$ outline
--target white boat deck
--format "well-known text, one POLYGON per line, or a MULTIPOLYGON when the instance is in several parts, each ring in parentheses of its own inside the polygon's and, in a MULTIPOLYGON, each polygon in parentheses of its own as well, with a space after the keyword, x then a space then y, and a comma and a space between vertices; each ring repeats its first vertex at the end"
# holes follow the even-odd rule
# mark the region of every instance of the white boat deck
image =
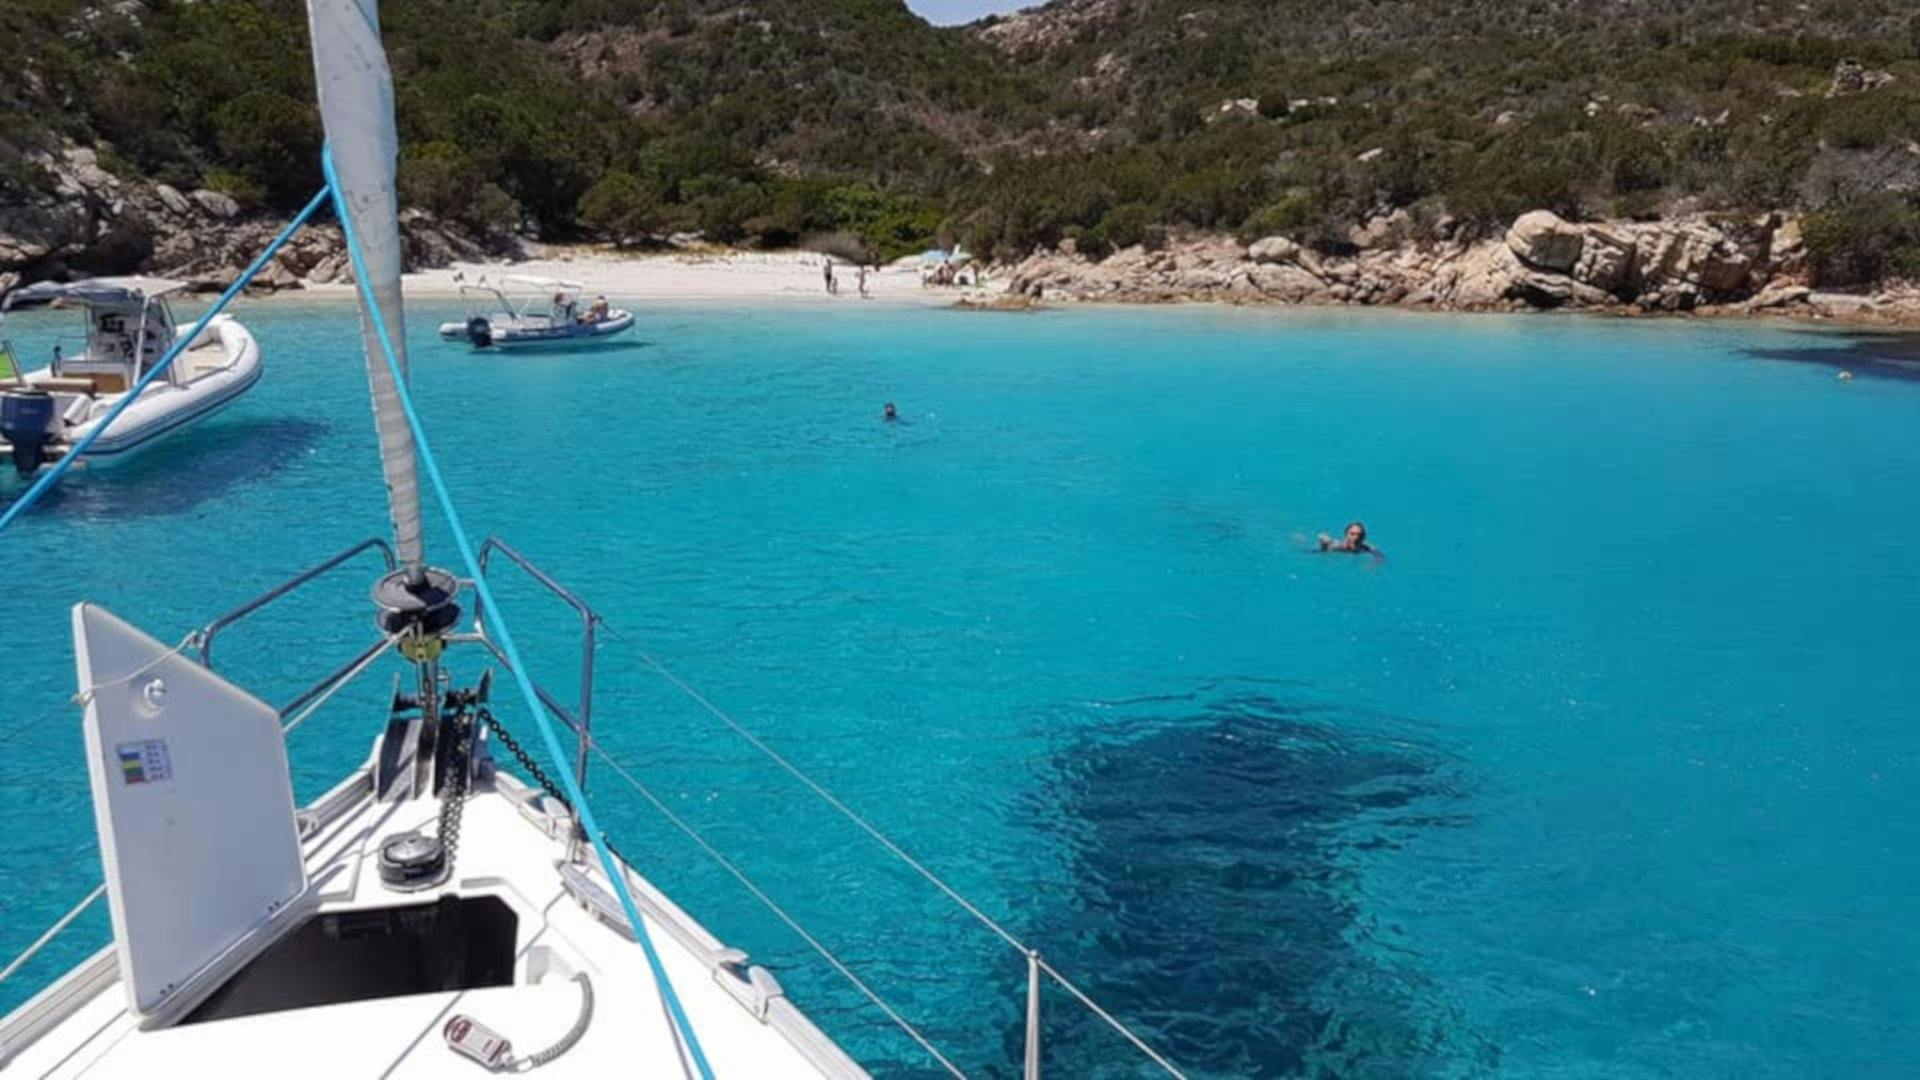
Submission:
MULTIPOLYGON (((639 945, 629 938, 599 869, 574 864, 564 872, 605 892, 610 918, 589 910, 567 887, 562 868, 566 852, 564 811, 510 776, 480 782, 466 807, 452 878, 437 888, 407 893, 388 888, 376 872, 375 859, 383 838, 417 829, 431 836, 440 803, 432 798, 378 804, 364 768, 314 806, 329 821, 309 831, 302 848, 320 914, 424 903, 450 892, 466 897, 497 896, 517 918, 513 985, 382 998, 144 1030, 129 1012, 111 948, 96 956, 9 1017, 0 1036, 20 1042, 23 1021, 38 1012, 48 1030, 8 1060, 13 1047, 0 1047, 0 1064, 17 1077, 299 1076, 475 1079, 487 1070, 448 1048, 441 1032, 451 1016, 465 1014, 511 1041, 515 1055, 531 1055, 553 1044, 576 1022, 583 995, 569 971, 589 973, 595 998, 591 1023, 577 1045, 537 1072, 549 1077, 693 1076, 639 945)), ((865 1077, 865 1073, 782 997, 770 979, 748 982, 742 962, 636 874, 628 881, 715 1075, 723 1077, 865 1077), (731 958, 741 977, 719 963, 731 958)))

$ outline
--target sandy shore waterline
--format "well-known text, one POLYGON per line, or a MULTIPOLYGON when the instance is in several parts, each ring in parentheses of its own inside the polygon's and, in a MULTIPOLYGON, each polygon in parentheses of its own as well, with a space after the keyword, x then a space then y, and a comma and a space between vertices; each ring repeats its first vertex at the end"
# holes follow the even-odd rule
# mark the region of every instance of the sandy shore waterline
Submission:
MULTIPOLYGON (((798 252, 731 252, 708 255, 680 254, 629 257, 596 250, 589 253, 553 253, 520 262, 455 263, 450 266, 406 274, 402 285, 406 295, 425 299, 458 297, 463 283, 521 275, 582 283, 588 298, 603 293, 615 307, 676 300, 826 300, 822 255, 798 252)), ((923 288, 917 267, 868 269, 869 302, 933 306, 948 306, 973 289, 923 288)), ((836 262, 837 301, 860 302, 856 269, 836 262)), ((311 284, 290 297, 351 297, 351 284, 311 284)))
MULTIPOLYGON (((855 267, 836 261, 839 295, 827 297, 822 276, 823 254, 791 251, 767 252, 718 249, 704 253, 620 254, 601 247, 550 247, 523 261, 455 262, 450 266, 405 274, 402 285, 407 296, 425 301, 460 299, 462 283, 520 275, 580 282, 588 299, 603 293, 613 306, 638 310, 664 303, 860 303, 855 267)), ((1915 321, 1899 312, 1879 312, 1855 297, 1821 295, 1821 299, 1848 301, 1815 311, 1774 309, 1751 312, 1725 309, 1685 313, 1652 312, 1633 315, 1634 321, 1687 322, 1700 318, 1766 322, 1859 331, 1913 332, 1915 321)), ((922 287, 919 267, 869 268, 867 303, 897 306, 949 308, 963 301, 986 302, 1002 295, 1003 281, 990 282, 988 287, 922 287)), ((307 284, 302 289, 249 297, 253 302, 296 303, 304 300, 351 301, 355 293, 349 283, 307 284)), ((1235 308, 1253 311, 1356 310, 1364 306, 1344 304, 1237 304, 1196 300, 1170 306, 1201 309, 1235 308)), ((1168 307, 1164 304, 1052 299, 1045 307, 1083 308, 1168 307)), ((1474 314, 1490 317, 1543 313, 1471 312, 1380 306, 1365 310, 1414 314, 1474 314)), ((1573 309, 1552 313, 1560 316, 1623 317, 1620 311, 1573 309)))

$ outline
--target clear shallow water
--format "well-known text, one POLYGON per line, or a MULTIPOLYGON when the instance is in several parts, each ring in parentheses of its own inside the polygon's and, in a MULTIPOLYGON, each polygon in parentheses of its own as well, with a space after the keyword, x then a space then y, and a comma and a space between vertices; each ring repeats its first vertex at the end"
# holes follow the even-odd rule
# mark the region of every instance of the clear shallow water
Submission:
MULTIPOLYGON (((430 340, 442 307, 413 307, 417 395, 470 527, 506 536, 601 608, 618 634, 601 651, 596 727, 617 753, 971 1071, 1010 1076, 1020 1042, 1021 963, 637 662, 640 643, 898 837, 1198 1075, 1893 1076, 1919 1054, 1915 745, 1920 383, 1870 373, 1843 385, 1828 366, 1777 359, 1846 342, 1789 329, 1713 324, 1182 310, 988 315, 841 305, 651 311, 628 349, 573 357, 484 357, 430 340), (1365 517, 1388 562, 1308 556, 1294 538, 1365 517), (908 423, 880 424, 882 401, 897 400, 908 423)), ((0 775, 0 951, 11 956, 98 877, 72 693, 66 607, 87 596, 170 638, 384 524, 352 315, 338 304, 253 307, 269 371, 255 392, 192 437, 66 487, 6 538, 8 635, 0 775)), ((924 1075, 927 1061, 747 895, 601 771, 596 805, 629 855, 723 937, 775 969, 802 1006, 881 1074, 924 1075)), ((277 702, 370 639, 365 574, 351 573, 221 641, 221 668, 277 702)), ((363 757, 378 726, 384 672, 295 734, 296 783, 308 797, 363 757)), ((1048 999, 1049 1066, 1060 1075, 1137 1075, 1132 1053, 1058 994, 1048 999)), ((565 612, 526 589, 507 590, 539 676, 565 687, 576 647, 565 612)), ((105 939, 97 916, 1 993, 7 1007, 105 939)), ((58 316, 9 328, 26 346, 58 316)))

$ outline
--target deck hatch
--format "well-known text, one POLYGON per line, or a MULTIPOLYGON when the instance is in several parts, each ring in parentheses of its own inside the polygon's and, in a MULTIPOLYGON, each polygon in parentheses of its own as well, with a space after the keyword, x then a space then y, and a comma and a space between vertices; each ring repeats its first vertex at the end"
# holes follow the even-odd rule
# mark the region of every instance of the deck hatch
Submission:
POLYGON ((426 903, 316 914, 263 952, 208 997, 182 1022, 187 1024, 295 1009, 414 994, 510 985, 514 976, 517 917, 506 903, 494 896, 464 897, 448 895, 426 903))

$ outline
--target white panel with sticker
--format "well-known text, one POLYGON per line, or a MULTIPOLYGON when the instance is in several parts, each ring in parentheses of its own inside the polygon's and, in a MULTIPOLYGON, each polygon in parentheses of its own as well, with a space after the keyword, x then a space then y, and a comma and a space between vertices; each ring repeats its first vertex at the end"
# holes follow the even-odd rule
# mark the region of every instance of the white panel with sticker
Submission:
POLYGON ((306 887, 284 743, 276 710, 99 607, 82 603, 73 610, 79 684, 86 704, 85 733, 96 816, 120 969, 134 1013, 144 1016, 158 1011, 189 979, 296 898, 306 887))

